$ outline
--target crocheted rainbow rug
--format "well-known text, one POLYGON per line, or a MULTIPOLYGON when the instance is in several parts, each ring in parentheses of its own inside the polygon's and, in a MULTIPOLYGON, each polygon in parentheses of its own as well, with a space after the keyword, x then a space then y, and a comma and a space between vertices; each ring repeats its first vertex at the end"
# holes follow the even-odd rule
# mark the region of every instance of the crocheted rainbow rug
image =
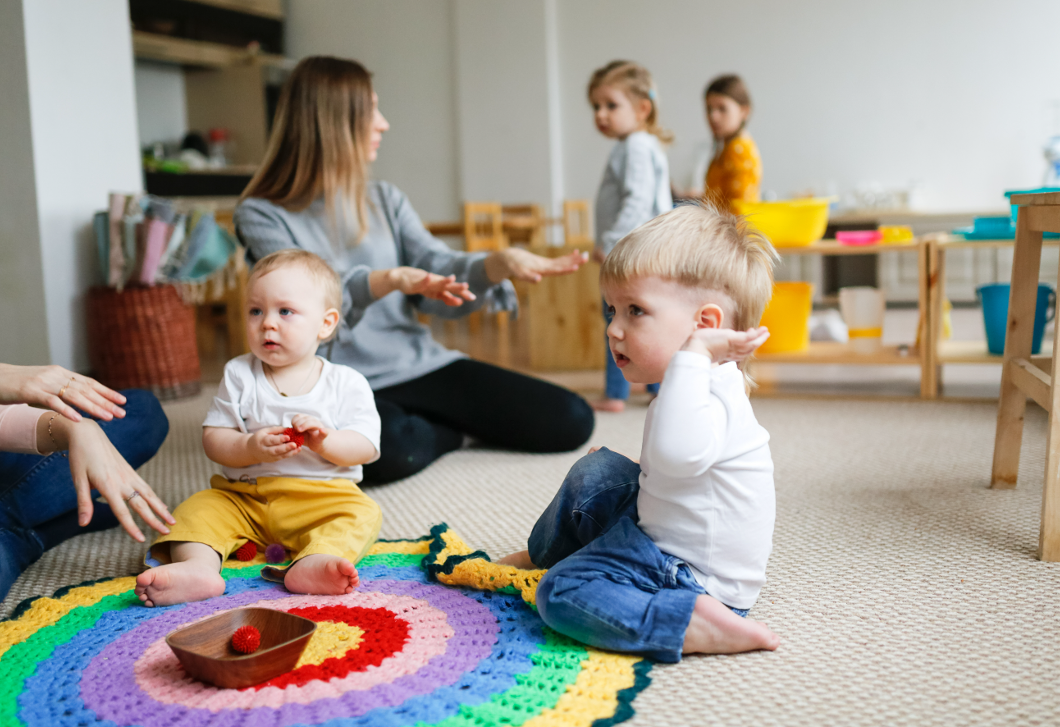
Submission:
POLYGON ((649 684, 650 661, 587 648, 547 628, 536 614, 533 597, 543 571, 522 571, 490 562, 484 552, 472 551, 446 525, 440 525, 419 540, 379 541, 358 565, 362 586, 345 596, 299 596, 259 577, 263 556, 244 564, 228 560, 222 574, 227 582, 225 595, 205 601, 152 609, 141 606, 133 593, 134 577, 121 577, 62 589, 52 597, 23 602, 10 619, 0 623, 0 725, 99 725, 161 727, 327 725, 331 727, 397 725, 460 727, 503 725, 605 727, 631 718, 633 698, 649 684), (229 609, 249 606, 286 610, 318 621, 318 627, 295 670, 262 684, 239 690, 221 689, 190 679, 163 640, 173 630, 229 609))

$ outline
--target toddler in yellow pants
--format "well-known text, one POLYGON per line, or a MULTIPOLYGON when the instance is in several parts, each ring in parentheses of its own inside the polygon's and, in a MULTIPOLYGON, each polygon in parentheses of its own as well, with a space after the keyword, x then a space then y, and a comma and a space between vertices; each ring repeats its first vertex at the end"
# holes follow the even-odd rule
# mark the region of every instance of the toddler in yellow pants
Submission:
POLYGON ((247 336, 252 353, 228 361, 221 385, 204 422, 203 443, 207 457, 223 466, 223 476, 213 476, 210 489, 196 493, 173 512, 178 523, 152 544, 145 562, 154 566, 137 577, 136 594, 146 606, 160 606, 215 597, 225 591, 220 565, 231 553, 250 540, 261 548, 278 541, 292 556, 289 568, 263 568, 263 577, 281 581, 292 593, 349 594, 359 583, 355 564, 376 540, 382 521, 380 507, 358 488, 363 465, 379 458, 380 420, 368 382, 359 372, 316 356, 317 347, 335 335, 343 299, 338 277, 322 259, 304 250, 288 249, 268 255, 256 264, 248 281, 247 336))

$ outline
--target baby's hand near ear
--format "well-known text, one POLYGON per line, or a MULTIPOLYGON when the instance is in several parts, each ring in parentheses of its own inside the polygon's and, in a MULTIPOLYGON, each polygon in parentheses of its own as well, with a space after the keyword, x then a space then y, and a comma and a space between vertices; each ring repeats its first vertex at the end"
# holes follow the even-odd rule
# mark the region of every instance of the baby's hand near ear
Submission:
POLYGON ((730 329, 702 327, 694 330, 681 349, 709 357, 713 362, 722 363, 733 361, 739 362, 750 356, 769 336, 768 330, 764 327, 753 328, 746 331, 738 331, 730 329))

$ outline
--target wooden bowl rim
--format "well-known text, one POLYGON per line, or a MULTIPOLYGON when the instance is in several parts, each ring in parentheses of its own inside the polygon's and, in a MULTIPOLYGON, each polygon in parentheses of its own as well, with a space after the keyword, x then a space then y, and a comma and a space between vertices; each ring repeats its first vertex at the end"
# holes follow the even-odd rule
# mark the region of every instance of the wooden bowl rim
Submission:
POLYGON ((193 654, 201 658, 228 664, 261 656, 294 642, 311 637, 317 628, 318 623, 301 616, 277 609, 270 609, 262 607, 246 607, 232 609, 216 614, 200 621, 196 621, 168 634, 165 639, 166 643, 171 649, 184 651, 193 654), (172 644, 171 638, 192 627, 199 626, 212 620, 223 618, 236 611, 270 611, 308 623, 312 626, 306 633, 288 640, 251 653, 233 657, 219 658, 206 655, 183 646, 172 644))

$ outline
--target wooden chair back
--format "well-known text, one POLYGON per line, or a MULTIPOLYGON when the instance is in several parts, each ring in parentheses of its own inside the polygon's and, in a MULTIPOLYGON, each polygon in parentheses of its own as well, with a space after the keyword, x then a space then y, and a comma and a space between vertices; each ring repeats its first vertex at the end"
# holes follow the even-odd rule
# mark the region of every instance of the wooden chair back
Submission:
POLYGON ((499 203, 479 202, 464 202, 464 221, 465 249, 469 252, 500 250, 508 246, 502 227, 502 208, 499 203))
POLYGON ((563 215, 564 243, 568 246, 583 246, 587 244, 591 246, 593 242, 591 231, 588 200, 565 200, 563 204, 563 215))
POLYGON ((502 225, 508 239, 508 243, 518 243, 533 246, 544 244, 544 219, 540 205, 534 204, 523 204, 519 205, 502 205, 502 225))

